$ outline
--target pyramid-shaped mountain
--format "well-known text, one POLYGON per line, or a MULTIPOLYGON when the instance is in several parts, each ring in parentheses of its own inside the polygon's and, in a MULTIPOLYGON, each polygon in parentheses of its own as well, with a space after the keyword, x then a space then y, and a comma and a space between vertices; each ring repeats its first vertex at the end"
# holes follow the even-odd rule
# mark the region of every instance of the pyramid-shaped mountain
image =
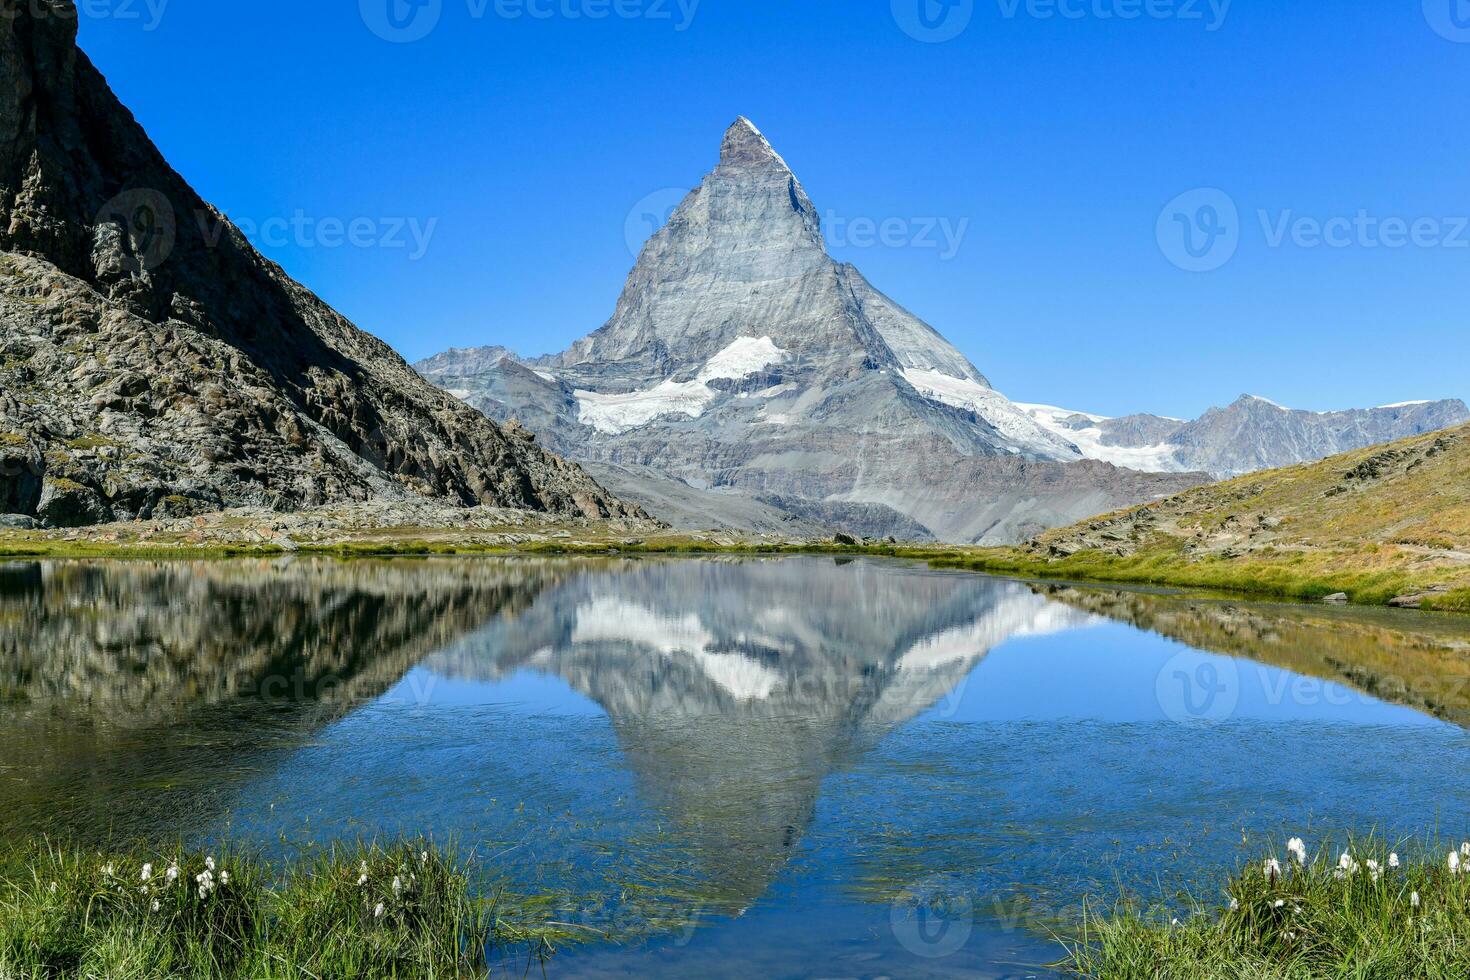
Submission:
POLYGON ((1049 526, 1163 495, 1200 482, 1198 475, 1148 475, 1085 459, 1077 446, 996 392, 982 374, 936 331, 874 288, 853 266, 835 262, 826 250, 816 209, 788 165, 749 121, 741 117, 725 134, 718 164, 644 247, 609 322, 561 354, 529 362, 497 349, 449 352, 417 365, 426 376, 498 420, 518 419, 620 491, 670 519, 750 513, 750 503, 786 518, 837 522, 864 531, 960 541, 1009 541, 1049 526))
POLYGON ((578 468, 546 452, 523 430, 506 430, 426 382, 384 344, 360 331, 263 257, 171 168, 76 44, 78 13, 72 0, 5 1, 0 21, 0 515, 22 515, 50 525, 79 525, 117 519, 185 514, 243 503, 290 507, 342 500, 431 498, 449 503, 509 506, 574 515, 615 516, 635 513, 578 468))

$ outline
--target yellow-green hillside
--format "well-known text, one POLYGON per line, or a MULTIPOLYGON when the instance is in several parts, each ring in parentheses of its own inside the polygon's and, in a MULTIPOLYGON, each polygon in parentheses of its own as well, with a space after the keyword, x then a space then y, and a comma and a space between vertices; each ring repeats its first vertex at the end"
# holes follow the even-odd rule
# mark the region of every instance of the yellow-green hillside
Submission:
POLYGON ((983 551, 957 564, 1038 575, 1240 589, 1315 599, 1345 592, 1351 601, 1470 611, 1470 426, 1462 426, 1284 469, 1273 470, 1198 488, 1163 500, 1046 533, 1024 548, 983 551))

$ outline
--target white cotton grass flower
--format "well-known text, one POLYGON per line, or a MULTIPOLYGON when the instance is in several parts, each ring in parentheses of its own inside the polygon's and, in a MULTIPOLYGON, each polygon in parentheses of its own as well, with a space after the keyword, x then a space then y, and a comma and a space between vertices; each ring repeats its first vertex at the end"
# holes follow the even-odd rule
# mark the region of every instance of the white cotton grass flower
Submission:
POLYGON ((107 877, 113 877, 115 874, 115 865, 111 863, 107 863, 102 869, 102 874, 107 877))
POLYGON ((1337 867, 1334 871, 1334 878, 1338 880, 1343 880, 1352 877, 1359 869, 1359 865, 1355 858, 1348 852, 1344 851, 1339 858, 1337 867))
POLYGON ((221 885, 229 885, 230 877, 228 870, 221 870, 219 880, 221 885))
POLYGON ((145 863, 142 867, 140 874, 140 880, 143 882, 148 882, 152 877, 153 867, 151 863, 145 863))
POLYGON ((1400 869, 1400 860, 1397 853, 1391 853, 1388 857, 1387 864, 1388 868, 1392 870, 1400 869))
POLYGON ((1419 908, 1421 904, 1420 894, 1415 890, 1410 897, 1410 903, 1413 908, 1419 908))
POLYGON ((154 899, 151 904, 151 910, 153 913, 157 913, 160 911, 161 907, 160 901, 158 899, 154 899))
POLYGON ((1284 907, 1285 903, 1285 899, 1277 899, 1273 904, 1273 908, 1280 908, 1284 907))
POLYGON ((1376 860, 1369 859, 1365 863, 1367 869, 1369 873, 1372 882, 1375 884, 1379 881, 1381 873, 1381 867, 1376 860))
POLYGON ((178 879, 180 875, 180 870, 176 864, 171 864, 167 870, 165 875, 167 883, 171 883, 178 879))
POLYGON ((1232 896, 1229 902, 1229 908, 1231 911, 1235 911, 1239 909, 1239 903, 1237 899, 1232 896))
POLYGON ((420 856, 421 864, 427 865, 429 858, 429 854, 426 850, 421 852, 420 856))
POLYGON ((401 896, 403 888, 403 884, 401 878, 398 876, 394 876, 391 886, 394 897, 397 898, 401 896))
POLYGON ((384 915, 385 909, 384 903, 380 902, 376 906, 373 913, 374 918, 380 918, 384 915))
POLYGON ((1275 858, 1267 858, 1263 864, 1263 872, 1266 877, 1273 880, 1281 874, 1282 869, 1279 861, 1275 858))
POLYGON ((1448 870, 1451 875, 1456 875, 1460 874, 1461 866, 1460 855, 1457 851, 1452 851, 1448 854, 1447 861, 1447 866, 1448 870))
POLYGON ((1305 866, 1307 862, 1307 854, 1305 842, 1300 837, 1293 837, 1288 842, 1286 846, 1288 852, 1296 861, 1299 866, 1305 866))
POLYGON ((58 885, 56 881, 52 881, 49 887, 49 892, 54 895, 58 889, 58 885))
POLYGON ((213 872, 216 868, 215 860, 212 856, 208 856, 205 861, 206 871, 213 872))
POLYGON ((1470 842, 1463 842, 1460 847, 1459 852, 1462 859, 1470 860, 1470 842))

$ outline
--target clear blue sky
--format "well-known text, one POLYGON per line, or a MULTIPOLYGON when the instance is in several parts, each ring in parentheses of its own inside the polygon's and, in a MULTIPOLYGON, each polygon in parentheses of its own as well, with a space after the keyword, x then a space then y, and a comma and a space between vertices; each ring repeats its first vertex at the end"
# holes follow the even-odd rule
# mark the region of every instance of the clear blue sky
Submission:
MULTIPOLYGON (((1010 397, 1114 414, 1145 410, 1186 417, 1247 391, 1313 410, 1470 394, 1470 232, 1454 219, 1470 214, 1470 42, 1427 0, 1234 0, 1222 21, 1208 0, 1060 0, 1073 18, 1043 0, 779 0, 700 0, 613 0, 498 0, 442 0, 434 30, 410 44, 385 41, 387 0, 83 0, 82 44, 175 165, 212 203, 262 229, 270 218, 369 219, 381 235, 400 217, 433 228, 422 257, 409 248, 325 247, 308 236, 255 234, 264 251, 343 312, 414 360, 450 346, 501 343, 529 354, 560 350, 607 319, 632 261, 624 231, 635 203, 669 187, 692 187, 714 163, 722 130, 738 113, 752 117, 793 167, 823 214, 892 224, 887 245, 844 232, 833 251, 950 338, 1010 397), (1234 257, 1213 272, 1184 272, 1168 256, 1187 260, 1166 203, 1193 188, 1221 188, 1240 213, 1234 257), (1377 225, 1335 232, 1346 248, 1273 238, 1282 217, 1353 220, 1361 211, 1370 219, 1426 219, 1416 243, 1387 248, 1377 225), (955 252, 911 243, 929 224, 963 233, 955 252), (947 42, 920 42, 919 2, 947 42), (552 17, 500 16, 529 4, 552 17)), ((1184 223, 1213 227, 1198 195, 1174 210, 1184 223)))

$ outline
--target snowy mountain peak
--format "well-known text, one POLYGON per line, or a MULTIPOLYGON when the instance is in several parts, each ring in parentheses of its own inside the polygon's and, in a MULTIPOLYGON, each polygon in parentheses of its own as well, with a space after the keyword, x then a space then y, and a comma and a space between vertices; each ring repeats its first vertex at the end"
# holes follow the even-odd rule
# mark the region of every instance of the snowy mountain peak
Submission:
POLYGON ((1241 405, 1258 404, 1264 405, 1282 411, 1291 411, 1278 403, 1269 399, 1260 396, 1249 394, 1243 394, 1237 399, 1235 404, 1241 405))
POLYGON ((720 164, 723 168, 736 168, 776 167, 789 172, 789 167, 756 126, 744 116, 740 116, 726 131, 721 147, 720 164))
POLYGON ((832 520, 876 531, 959 540, 1012 540, 1030 531, 1192 485, 1194 480, 1148 478, 1089 465, 1067 469, 1084 456, 1073 440, 1020 410, 934 329, 875 288, 855 267, 833 260, 821 233, 817 209, 791 170, 754 125, 742 116, 724 133, 718 162, 643 246, 609 322, 560 354, 526 363, 543 373, 530 376, 511 361, 449 356, 424 364, 434 380, 496 418, 516 418, 549 445, 591 464, 621 467, 638 499, 686 499, 691 491, 747 496, 802 520, 832 520))

